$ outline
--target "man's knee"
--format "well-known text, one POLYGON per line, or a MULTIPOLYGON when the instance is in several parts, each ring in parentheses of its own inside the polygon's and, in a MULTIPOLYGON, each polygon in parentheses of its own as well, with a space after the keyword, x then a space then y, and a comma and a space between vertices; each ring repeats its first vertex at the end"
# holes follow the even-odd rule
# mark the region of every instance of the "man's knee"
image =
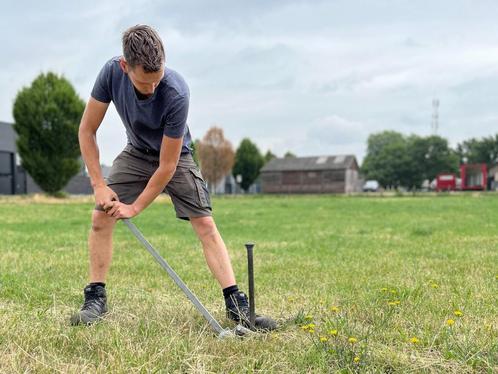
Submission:
POLYGON ((199 237, 203 238, 211 236, 217 234, 217 228, 215 223, 212 217, 210 216, 205 216, 207 217, 190 218, 191 221, 194 226, 197 233, 199 237))
POLYGON ((107 215, 105 212, 94 210, 92 216, 92 231, 95 232, 100 232, 105 231, 112 230, 116 222, 116 219, 107 215))

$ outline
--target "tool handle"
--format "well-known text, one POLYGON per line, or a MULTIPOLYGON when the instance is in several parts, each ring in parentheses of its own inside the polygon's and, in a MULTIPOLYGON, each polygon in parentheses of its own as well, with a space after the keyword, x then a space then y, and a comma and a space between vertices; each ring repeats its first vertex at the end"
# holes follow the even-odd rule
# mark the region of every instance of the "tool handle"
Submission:
POLYGON ((223 333, 225 331, 214 317, 209 312, 199 300, 196 296, 187 286, 183 281, 165 260, 159 254, 146 239, 130 219, 123 219, 124 224, 128 227, 135 236, 155 259, 159 264, 163 268, 182 291, 209 323, 215 331, 219 334, 223 333))

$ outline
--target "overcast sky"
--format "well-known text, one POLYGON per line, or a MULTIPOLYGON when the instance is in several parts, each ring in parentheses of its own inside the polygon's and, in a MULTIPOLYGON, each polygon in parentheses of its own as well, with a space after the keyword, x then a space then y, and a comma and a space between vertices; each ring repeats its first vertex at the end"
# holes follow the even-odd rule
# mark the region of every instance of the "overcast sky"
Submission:
MULTIPOLYGON (((427 135, 431 133, 432 100, 436 97, 440 100, 438 133, 450 140, 451 146, 466 138, 492 135, 498 133, 498 1, 381 1, 265 1, 261 0, 243 1, 168 1, 125 1, 31 1, 3 2, 1 19, 0 120, 12 122, 12 105, 17 91, 32 81, 40 72, 53 71, 62 74, 72 82, 81 98, 87 101, 98 71, 108 58, 121 54, 120 34, 128 27, 140 23, 149 24, 158 30, 165 45, 168 66, 183 75, 191 89, 189 124, 193 138, 201 138, 212 125, 220 125, 235 148, 243 137, 251 138, 264 153, 269 149, 281 157, 288 149, 299 156, 353 154, 361 160, 366 152, 366 139, 370 133, 391 129, 407 134, 427 135)), ((113 108, 108 113, 98 133, 102 163, 110 164, 126 142, 125 131, 113 108)))

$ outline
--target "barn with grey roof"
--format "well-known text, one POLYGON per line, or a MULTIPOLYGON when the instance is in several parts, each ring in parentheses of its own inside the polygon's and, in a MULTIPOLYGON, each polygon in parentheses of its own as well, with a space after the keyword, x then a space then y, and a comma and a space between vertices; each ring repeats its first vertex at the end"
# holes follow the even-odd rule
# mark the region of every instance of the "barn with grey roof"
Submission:
POLYGON ((329 156, 301 157, 277 158, 273 159, 264 166, 261 171, 261 187, 263 193, 346 193, 357 192, 361 190, 361 182, 359 178, 359 167, 355 156, 351 155, 334 155, 329 156))

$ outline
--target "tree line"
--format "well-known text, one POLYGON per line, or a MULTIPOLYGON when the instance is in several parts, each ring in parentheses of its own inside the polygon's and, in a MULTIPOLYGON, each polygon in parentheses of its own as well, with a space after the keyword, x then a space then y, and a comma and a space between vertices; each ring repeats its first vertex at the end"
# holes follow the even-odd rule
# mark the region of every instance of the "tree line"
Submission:
POLYGON ((367 142, 367 152, 361 167, 361 172, 366 179, 375 179, 385 188, 393 188, 404 187, 411 190, 420 188, 425 180, 433 181, 439 173, 458 173, 461 163, 485 163, 489 168, 498 162, 498 135, 481 138, 472 138, 459 143, 454 150, 449 145, 447 139, 436 135, 424 137, 413 135, 406 136, 394 131, 385 131, 369 135, 367 142))
MULTIPOLYGON (((22 88, 18 93, 14 102, 13 113, 15 122, 14 128, 18 135, 17 148, 22 160, 22 166, 45 192, 52 194, 58 194, 81 168, 80 153, 78 141, 78 127, 84 108, 84 103, 79 97, 69 81, 63 77, 49 72, 38 76, 29 87, 22 88)), ((385 188, 390 187, 397 188, 402 186, 411 189, 420 188, 424 180, 433 180, 440 172, 457 173, 460 163, 485 163, 490 167, 498 162, 498 135, 486 137, 480 139, 474 138, 459 143, 455 149, 450 148, 445 138, 435 135, 424 137, 413 135, 406 136, 394 131, 384 131, 369 135, 367 143, 367 153, 361 169, 364 178, 377 180, 385 188)), ((227 175, 231 172, 243 190, 247 191, 257 178, 263 165, 276 156, 269 149, 263 156, 255 143, 247 138, 243 139, 235 151, 220 127, 211 127, 201 140, 196 140, 193 144, 193 154, 212 190, 227 175)), ((283 157, 296 157, 291 152, 287 152, 283 157)))

